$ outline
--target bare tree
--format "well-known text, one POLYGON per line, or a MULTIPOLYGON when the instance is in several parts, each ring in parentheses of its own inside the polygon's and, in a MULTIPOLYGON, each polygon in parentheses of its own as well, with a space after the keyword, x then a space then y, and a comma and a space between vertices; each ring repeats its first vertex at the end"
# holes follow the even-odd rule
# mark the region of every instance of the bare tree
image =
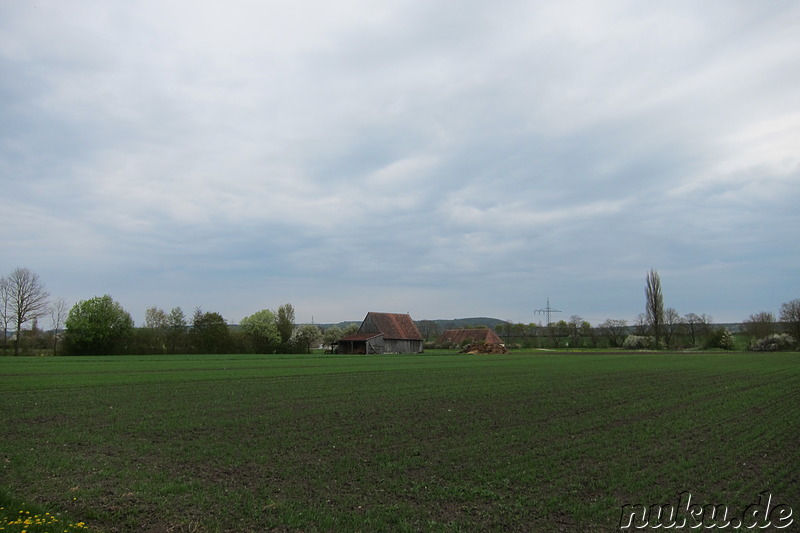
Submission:
POLYGON ((770 312, 764 311, 750 315, 742 324, 745 334, 754 339, 761 339, 773 334, 776 332, 776 320, 774 314, 770 312))
POLYGON ((781 307, 780 319, 789 334, 793 336, 796 341, 800 341, 800 299, 795 299, 788 302, 783 303, 781 307))
POLYGON ((49 309, 50 313, 50 316, 53 328, 53 356, 57 355, 57 347, 59 336, 59 332, 66 320, 68 313, 68 304, 64 298, 58 298, 49 309))
POLYGON ((664 311, 663 332, 665 347, 669 347, 672 345, 674 338, 682 324, 682 319, 678 313, 674 308, 668 308, 664 311))
POLYGON ((571 341, 573 347, 578 347, 580 342, 581 326, 583 322, 583 318, 578 315, 571 315, 568 324, 567 322, 568 330, 571 341))
POLYGON ((622 346, 627 328, 627 321, 620 319, 607 319, 599 326, 602 333, 604 335, 608 338, 611 345, 615 347, 622 346))
POLYGON ((652 269, 647 273, 645 290, 646 296, 646 316, 648 323, 652 329, 655 342, 655 348, 658 350, 662 327, 664 322, 664 310, 663 297, 660 278, 657 271, 652 269))
POLYGON ((19 355, 19 345, 22 325, 29 321, 46 313, 49 295, 37 274, 26 268, 17 268, 7 278, 7 288, 9 292, 11 308, 15 322, 16 330, 15 355, 19 355))
POLYGON ((647 325, 648 327, 647 316, 643 313, 639 313, 636 318, 634 326, 634 331, 635 335, 640 336, 647 336, 647 325))
POLYGON ((695 346, 697 345, 700 339, 708 335, 712 321, 711 317, 705 314, 698 315, 694 313, 688 313, 683 320, 685 330, 689 336, 691 344, 695 346))
POLYGON ((7 348, 7 338, 8 326, 12 318, 11 304, 11 300, 8 281, 5 277, 0 276, 0 321, 2 322, 3 334, 3 345, 4 353, 7 348))
POLYGON ((439 329, 438 325, 435 321, 429 320, 421 320, 416 323, 425 341, 431 341, 439 336, 439 329))

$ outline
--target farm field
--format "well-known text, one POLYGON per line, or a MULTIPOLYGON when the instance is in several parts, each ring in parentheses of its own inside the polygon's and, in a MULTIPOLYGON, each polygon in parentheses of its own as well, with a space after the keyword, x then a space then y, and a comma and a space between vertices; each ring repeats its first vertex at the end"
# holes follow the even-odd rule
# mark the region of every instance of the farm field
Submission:
POLYGON ((679 492, 690 491, 694 502, 724 504, 735 512, 757 502, 762 491, 794 509, 795 528, 800 520, 800 353, 591 353, 516 352, 505 355, 469 355, 437 352, 414 355, 354 356, 324 355, 240 355, 0 358, 0 485, 16 497, 61 512, 99 532, 152 531, 618 531, 622 505, 677 503, 679 492))

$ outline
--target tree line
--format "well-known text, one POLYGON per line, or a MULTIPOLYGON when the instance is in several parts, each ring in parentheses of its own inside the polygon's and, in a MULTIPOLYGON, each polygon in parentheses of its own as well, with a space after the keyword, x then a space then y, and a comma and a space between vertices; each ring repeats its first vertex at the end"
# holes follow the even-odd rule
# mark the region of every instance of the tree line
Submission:
POLYGON ((242 319, 237 326, 231 326, 220 313, 196 308, 190 317, 178 306, 168 312, 156 306, 146 309, 144 326, 136 328, 130 313, 109 295, 100 296, 78 302, 69 309, 65 299, 49 300, 50 296, 38 275, 27 268, 17 268, 10 275, 0 277, 0 322, 3 332, 3 353, 12 351, 15 356, 26 350, 35 351, 52 350, 52 354, 85 355, 218 353, 306 353, 325 337, 318 326, 311 324, 295 325, 295 310, 289 302, 274 310, 264 309, 242 319), (39 320, 49 314, 53 328, 46 333, 39 326, 39 320))
POLYGON ((734 332, 714 324, 710 315, 691 313, 680 315, 673 307, 665 307, 660 275, 652 268, 645 276, 645 312, 639 314, 633 323, 620 319, 608 319, 595 327, 578 315, 572 315, 568 321, 562 320, 545 325, 512 323, 498 325, 495 330, 507 343, 527 348, 562 348, 566 347, 603 348, 656 349, 718 348, 731 350, 737 348, 734 333, 738 333, 746 342, 748 348, 755 350, 772 350, 798 348, 797 342, 800 337, 800 299, 795 299, 782 304, 778 320, 773 313, 765 311, 753 314, 741 323, 740 331, 734 332))
MULTIPOLYGON (((143 327, 136 327, 130 314, 108 294, 79 302, 70 308, 62 297, 52 301, 39 275, 26 268, 17 268, 8 275, 0 277, 0 323, 3 333, 3 353, 10 353, 8 332, 12 330, 13 354, 18 355, 25 350, 52 350, 52 354, 174 354, 197 353, 306 353, 317 344, 332 345, 342 337, 358 329, 357 323, 344 328, 333 326, 324 330, 313 324, 295 325, 295 311, 288 302, 274 310, 264 309, 242 319, 237 326, 230 326, 221 314, 196 308, 190 317, 178 306, 168 312, 158 307, 147 308, 143 327), (46 333, 39 326, 39 320, 49 316, 53 328, 46 333)), ((664 306, 664 297, 659 273, 651 268, 645 278, 645 311, 631 324, 622 319, 608 319, 595 327, 578 315, 546 325, 505 323, 496 326, 496 332, 509 344, 527 348, 536 347, 562 348, 566 347, 655 349, 706 348, 734 349, 733 332, 713 324, 711 316, 689 313, 682 316, 673 308, 664 306)), ((740 334, 745 336, 751 349, 766 350, 795 348, 800 337, 800 298, 782 304, 779 318, 767 311, 751 314, 741 325, 740 334)), ((423 320, 416 323, 426 340, 430 341, 439 333, 435 321, 423 320)))
POLYGON ((220 313, 196 308, 189 318, 179 306, 168 312, 156 306, 146 309, 144 326, 136 328, 130 314, 108 295, 78 302, 71 310, 65 322, 63 349, 65 354, 97 355, 102 354, 121 354, 254 353, 309 353, 321 336, 321 330, 314 324, 295 325, 295 313, 292 305, 287 303, 274 310, 264 309, 242 319, 238 326, 231 326, 220 313))

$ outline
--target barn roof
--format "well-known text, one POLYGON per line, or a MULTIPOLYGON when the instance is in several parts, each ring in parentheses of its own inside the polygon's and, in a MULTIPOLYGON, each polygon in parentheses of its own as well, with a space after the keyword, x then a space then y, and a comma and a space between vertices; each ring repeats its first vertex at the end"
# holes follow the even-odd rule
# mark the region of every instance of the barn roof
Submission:
POLYGON ((369 312, 365 318, 364 322, 371 319, 380 333, 387 339, 419 340, 423 340, 422 336, 409 314, 369 312))
POLYGON ((447 342, 459 344, 465 341, 474 342, 482 342, 488 344, 503 344, 504 341, 492 330, 487 328, 480 328, 476 329, 454 329, 446 330, 439 338, 436 342, 443 343, 447 342))

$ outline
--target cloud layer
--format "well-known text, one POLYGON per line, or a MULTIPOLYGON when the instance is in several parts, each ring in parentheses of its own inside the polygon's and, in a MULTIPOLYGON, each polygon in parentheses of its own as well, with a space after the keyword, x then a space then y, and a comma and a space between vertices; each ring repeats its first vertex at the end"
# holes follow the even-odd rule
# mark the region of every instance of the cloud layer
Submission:
POLYGON ((74 301, 109 292, 140 321, 147 306, 215 309, 233 323, 255 311, 291 301, 302 321, 358 320, 369 310, 411 312, 416 319, 483 315, 531 323, 547 298, 565 312, 596 321, 634 317, 643 310, 644 274, 652 267, 660 271, 668 306, 733 322, 800 296, 797 205, 800 198, 800 8, 794 2, 673 2, 665 6, 626 2, 326 2, 87 1, 78 3, 13 1, 0 4, 0 204, 2 273, 24 265, 38 272, 53 293, 74 301))

